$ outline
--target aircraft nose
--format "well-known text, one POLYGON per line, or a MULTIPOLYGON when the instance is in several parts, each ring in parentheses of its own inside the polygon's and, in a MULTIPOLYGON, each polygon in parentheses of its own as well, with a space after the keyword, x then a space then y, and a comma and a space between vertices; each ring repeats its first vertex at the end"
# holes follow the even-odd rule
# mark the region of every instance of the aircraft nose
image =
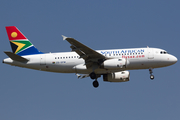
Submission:
POLYGON ((178 60, 174 55, 174 62, 176 63, 178 60))
POLYGON ((171 56, 169 59, 169 61, 173 63, 174 65, 178 60, 175 56, 171 56))

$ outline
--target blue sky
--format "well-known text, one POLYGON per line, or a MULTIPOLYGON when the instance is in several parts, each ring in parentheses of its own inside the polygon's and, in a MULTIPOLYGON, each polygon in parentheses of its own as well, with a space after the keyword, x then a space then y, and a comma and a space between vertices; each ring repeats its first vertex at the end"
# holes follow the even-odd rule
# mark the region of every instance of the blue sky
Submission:
MULTIPOLYGON (((1 72, 0 79, 0 119, 5 120, 57 120, 61 119, 72 120, 103 120, 115 119, 138 120, 142 119, 151 120, 167 120, 171 119, 176 120, 180 120, 180 94, 179 96, 180 87, 179 74, 180 66, 178 61, 176 64, 165 68, 154 69, 155 80, 151 81, 149 78, 149 74, 148 70, 136 70, 130 71, 130 81, 123 83, 111 83, 103 82, 102 78, 98 79, 100 84, 99 88, 95 89, 92 85, 91 78, 77 79, 76 74, 50 73, 11 66, 0 63, 1 72)), ((67 1, 68 0, 55 1, 41 0, 37 1, 10 0, 6 1, 2 1, 0 5, 0 12, 1 18, 0 27, 1 39, 0 56, 1 60, 7 57, 2 51, 11 51, 7 35, 5 30, 5 26, 17 26, 34 45, 42 52, 54 52, 71 51, 68 41, 63 41, 61 35, 72 37, 78 40, 93 49, 112 49, 144 47, 148 46, 165 49, 171 54, 175 55, 179 60, 180 42, 180 9, 178 0, 152 0, 148 1, 140 0, 116 0, 112 1, 104 0, 95 0, 87 1, 81 0, 67 1)))

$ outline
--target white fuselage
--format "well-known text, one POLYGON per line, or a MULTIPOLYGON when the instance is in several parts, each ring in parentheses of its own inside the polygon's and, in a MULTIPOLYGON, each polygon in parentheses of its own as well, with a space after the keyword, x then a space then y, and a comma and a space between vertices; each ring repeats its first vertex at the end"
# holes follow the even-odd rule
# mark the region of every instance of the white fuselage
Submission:
MULTIPOLYGON (((176 63, 177 59, 175 56, 169 54, 164 50, 156 48, 134 48, 130 49, 121 49, 101 50, 97 50, 97 52, 109 58, 116 59, 120 59, 124 58, 126 59, 128 64, 126 67, 113 69, 105 69, 98 67, 100 68, 95 69, 96 74, 103 74, 125 70, 142 69, 156 68, 168 66, 173 64, 176 63)), ((22 62, 14 61, 10 58, 7 58, 3 60, 4 63, 16 66, 22 67, 39 70, 52 72, 65 73, 75 73, 88 74, 92 72, 91 68, 87 69, 85 63, 84 59, 78 57, 80 56, 75 52, 62 52, 58 53, 51 53, 41 54, 31 55, 21 56, 29 60, 28 62, 22 62)))

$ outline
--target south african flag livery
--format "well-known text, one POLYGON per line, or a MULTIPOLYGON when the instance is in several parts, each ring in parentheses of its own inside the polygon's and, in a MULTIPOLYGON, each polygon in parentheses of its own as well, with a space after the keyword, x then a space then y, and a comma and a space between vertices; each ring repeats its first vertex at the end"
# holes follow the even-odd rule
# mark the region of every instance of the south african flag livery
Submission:
POLYGON ((6 29, 8 36, 12 49, 13 53, 14 53, 21 56, 26 55, 39 54, 43 54, 42 52, 38 51, 38 49, 34 47, 34 46, 20 31, 19 29, 14 26, 9 26, 7 27, 6 28, 6 29))

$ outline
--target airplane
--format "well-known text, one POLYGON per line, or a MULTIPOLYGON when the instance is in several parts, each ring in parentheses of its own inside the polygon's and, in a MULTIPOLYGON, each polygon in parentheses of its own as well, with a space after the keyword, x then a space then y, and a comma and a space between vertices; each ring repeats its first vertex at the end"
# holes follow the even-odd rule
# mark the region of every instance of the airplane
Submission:
POLYGON ((67 37, 62 35, 63 39, 70 43, 70 47, 72 51, 68 52, 48 53, 44 53, 39 51, 24 35, 17 27, 13 26, 7 26, 6 29, 12 50, 12 52, 8 51, 3 51, 9 58, 3 59, 3 63, 15 66, 32 69, 51 72, 64 73, 75 73, 78 78, 82 78, 89 77, 93 80, 93 85, 96 89, 99 85, 97 79, 103 75, 103 81, 112 82, 125 82, 130 80, 130 72, 126 70, 149 69, 150 79, 154 80, 153 69, 155 68, 166 67, 174 64, 177 62, 177 58, 166 51, 162 49, 146 47, 142 48, 117 49, 103 50, 94 50, 81 43, 73 38, 67 37))

